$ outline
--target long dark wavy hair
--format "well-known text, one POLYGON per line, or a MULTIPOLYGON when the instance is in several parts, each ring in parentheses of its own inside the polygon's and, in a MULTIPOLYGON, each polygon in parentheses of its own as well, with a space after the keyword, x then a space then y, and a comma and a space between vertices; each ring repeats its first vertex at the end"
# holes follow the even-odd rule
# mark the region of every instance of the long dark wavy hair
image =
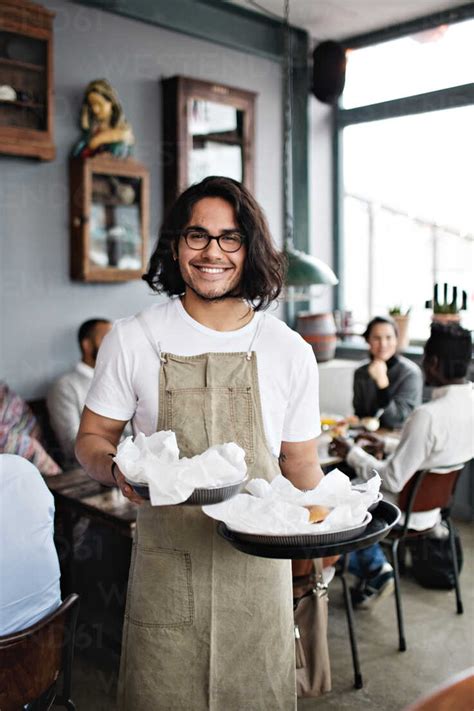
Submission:
POLYGON ((267 308, 280 294, 283 284, 286 267, 286 259, 283 253, 275 248, 264 213, 250 192, 239 182, 229 178, 217 176, 209 176, 199 183, 191 186, 180 195, 169 211, 162 225, 156 246, 151 257, 148 270, 142 277, 155 292, 171 295, 182 295, 185 290, 185 283, 181 276, 178 261, 173 258, 177 251, 178 242, 183 230, 189 223, 194 205, 203 198, 216 197, 224 199, 234 208, 237 222, 244 237, 247 252, 238 296, 250 302, 256 311, 267 308))

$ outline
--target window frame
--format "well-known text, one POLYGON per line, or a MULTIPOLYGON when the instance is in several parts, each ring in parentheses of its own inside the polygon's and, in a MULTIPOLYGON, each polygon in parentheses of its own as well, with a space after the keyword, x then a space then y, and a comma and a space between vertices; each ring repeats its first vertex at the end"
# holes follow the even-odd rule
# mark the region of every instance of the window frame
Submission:
MULTIPOLYGON (((332 115, 332 159, 333 173, 332 188, 333 220, 333 263, 340 278, 334 294, 335 308, 341 311, 345 310, 344 257, 343 232, 344 194, 342 132, 347 126, 392 118, 396 118, 454 108, 460 108, 474 104, 474 83, 470 83, 419 94, 343 110, 339 103, 335 105, 332 115)), ((470 4, 444 11, 374 32, 347 38, 340 43, 347 49, 359 49, 434 28, 442 24, 453 24, 474 18, 474 5, 470 4)))

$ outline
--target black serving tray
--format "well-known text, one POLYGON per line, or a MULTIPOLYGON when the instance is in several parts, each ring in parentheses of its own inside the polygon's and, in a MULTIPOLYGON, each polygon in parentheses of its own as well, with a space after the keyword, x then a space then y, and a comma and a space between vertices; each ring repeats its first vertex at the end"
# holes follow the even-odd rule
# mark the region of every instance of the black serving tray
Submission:
MULTIPOLYGON (((245 478, 231 484, 218 486, 209 488, 196 488, 188 499, 178 504, 173 504, 179 506, 200 506, 218 504, 238 494, 249 478, 245 478)), ((150 500, 149 487, 145 484, 138 484, 127 480, 127 482, 134 490, 138 495, 147 500, 150 500)))
POLYGON ((222 522, 218 522, 217 533, 238 550, 250 555, 268 558, 283 559, 305 559, 326 557, 334 555, 342 555, 374 544, 384 538, 398 521, 401 513, 397 506, 389 502, 380 501, 378 505, 372 512, 372 519, 363 533, 349 540, 318 545, 290 545, 253 543, 242 539, 237 532, 231 530, 222 522))

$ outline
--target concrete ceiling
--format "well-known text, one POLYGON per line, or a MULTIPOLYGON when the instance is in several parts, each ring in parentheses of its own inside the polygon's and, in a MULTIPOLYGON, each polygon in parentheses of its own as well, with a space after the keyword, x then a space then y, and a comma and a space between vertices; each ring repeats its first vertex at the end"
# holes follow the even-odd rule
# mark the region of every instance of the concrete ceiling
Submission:
MULTIPOLYGON (((290 23, 307 31, 314 40, 334 39, 338 40, 355 35, 362 34, 432 14, 461 5, 463 0, 290 0, 290 23)), ((284 0, 223 0, 247 9, 282 18, 284 13, 284 0)))

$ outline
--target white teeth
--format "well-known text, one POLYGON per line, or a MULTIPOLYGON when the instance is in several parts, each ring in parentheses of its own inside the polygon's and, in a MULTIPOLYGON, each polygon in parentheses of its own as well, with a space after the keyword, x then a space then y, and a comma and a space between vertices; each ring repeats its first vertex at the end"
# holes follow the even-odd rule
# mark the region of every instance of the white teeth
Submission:
POLYGON ((200 267, 199 267, 198 268, 199 270, 206 273, 215 274, 219 274, 224 272, 225 270, 221 268, 200 267))

